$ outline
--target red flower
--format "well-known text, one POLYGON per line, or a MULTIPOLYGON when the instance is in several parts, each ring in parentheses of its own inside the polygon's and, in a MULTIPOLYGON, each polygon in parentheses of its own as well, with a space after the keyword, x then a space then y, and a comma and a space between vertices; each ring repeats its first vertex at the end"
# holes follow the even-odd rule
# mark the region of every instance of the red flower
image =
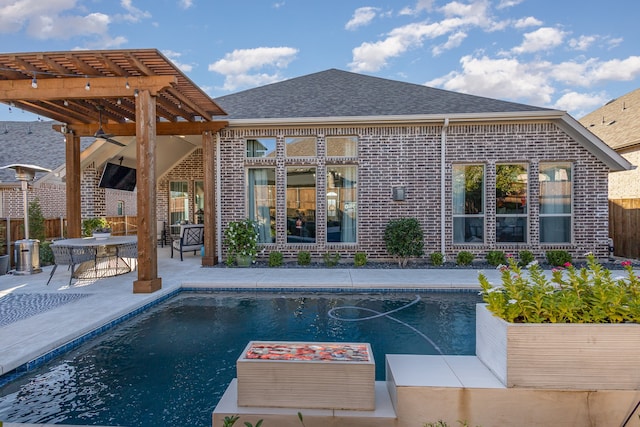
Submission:
POLYGON ((573 265, 569 262, 565 262, 567 263, 564 263, 564 267, 568 268, 572 266, 573 265))
POLYGON ((630 266, 632 265, 631 261, 627 260, 622 262, 621 261, 621 266, 625 267, 630 266))

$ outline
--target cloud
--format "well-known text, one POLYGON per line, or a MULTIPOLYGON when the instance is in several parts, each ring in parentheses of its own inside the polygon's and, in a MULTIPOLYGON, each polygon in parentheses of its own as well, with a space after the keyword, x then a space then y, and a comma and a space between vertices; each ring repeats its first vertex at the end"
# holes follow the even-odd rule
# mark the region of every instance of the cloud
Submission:
POLYGON ((285 1, 280 1, 282 2, 277 2, 273 4, 273 8, 278 9, 279 9, 285 6, 285 1))
POLYGON ((376 17, 377 13, 380 9, 375 7, 361 7, 356 9, 353 16, 347 23, 345 26, 345 29, 350 30, 354 30, 362 26, 368 25, 372 20, 376 17))
POLYGON ((152 16, 149 12, 143 11, 133 6, 132 0, 121 0, 120 4, 128 13, 121 16, 126 21, 134 23, 141 21, 144 18, 148 18, 152 16))
POLYGON ((193 3, 193 0, 179 0, 179 6, 184 9, 188 9, 192 7, 193 3))
POLYGON ((554 108, 566 111, 573 111, 576 116, 580 117, 595 109, 600 107, 606 103, 610 98, 603 92, 597 93, 579 93, 574 91, 570 91, 562 95, 554 104, 554 108))
POLYGON ((294 60, 298 52, 298 49, 287 47, 258 47, 260 48, 234 50, 233 52, 226 54, 224 58, 213 63, 208 66, 208 70, 221 74, 225 76, 224 90, 235 90, 240 87, 255 86, 271 83, 282 79, 279 73, 280 69, 286 68, 290 62, 294 60), (277 70, 271 73, 267 73, 259 71, 266 67, 277 70))
POLYGON ((0 2, 0 32, 9 33, 17 32, 27 26, 34 19, 45 17, 56 18, 61 12, 75 8, 76 0, 50 0, 46 2, 38 0, 18 0, 10 2, 4 1, 0 2))
POLYGON ((414 8, 408 7, 403 8, 399 13, 399 15, 404 16, 410 15, 415 15, 419 14, 424 11, 428 12, 432 10, 433 6, 434 0, 418 0, 414 8))
POLYGON ((454 48, 459 46, 467 37, 467 33, 461 31, 450 35, 448 39, 445 43, 440 45, 433 48, 432 51, 433 56, 437 56, 446 51, 454 48))
POLYGON ((585 36, 583 35, 578 38, 574 38, 569 41, 569 46, 576 50, 585 51, 597 40, 597 36, 585 36))
POLYGON ((542 27, 532 32, 524 34, 524 40, 521 45, 512 49, 512 51, 519 54, 524 53, 530 53, 545 50, 549 50, 563 43, 564 36, 568 34, 556 28, 546 27, 542 27))
POLYGON ((502 9, 515 6, 523 2, 525 0, 500 0, 499 4, 495 7, 498 9, 502 9))
POLYGON ((544 23, 536 18, 530 16, 528 17, 519 19, 514 23, 514 27, 518 29, 530 27, 535 26, 540 26, 544 23))
POLYGON ((189 64, 180 63, 179 59, 182 55, 182 53, 169 50, 162 50, 162 53, 182 71, 186 73, 193 71, 193 65, 189 64))
POLYGON ((625 59, 614 59, 606 61, 602 61, 595 59, 588 59, 582 62, 572 61, 566 61, 554 66, 551 75, 552 78, 567 85, 590 87, 609 81, 630 81, 640 77, 640 56, 631 56, 625 59))
POLYGON ((34 38, 43 40, 50 39, 61 39, 66 40, 78 36, 96 35, 106 37, 109 25, 111 21, 108 15, 100 13, 92 13, 85 16, 47 16, 41 15, 30 18, 26 31, 28 35, 34 38))

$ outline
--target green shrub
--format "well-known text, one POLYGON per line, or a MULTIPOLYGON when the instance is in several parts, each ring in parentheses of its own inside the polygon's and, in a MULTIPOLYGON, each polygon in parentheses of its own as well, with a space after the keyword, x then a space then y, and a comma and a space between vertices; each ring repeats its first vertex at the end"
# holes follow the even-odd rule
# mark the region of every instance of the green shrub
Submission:
POLYGON ((25 236, 25 238, 29 238, 39 240, 40 242, 44 242, 46 238, 45 225, 45 219, 42 212, 38 198, 35 198, 28 206, 28 210, 29 232, 30 236, 25 236))
POLYGON ((283 265, 283 255, 280 251, 269 252, 269 256, 268 263, 269 267, 278 267, 283 265))
POLYGON ((103 230, 110 229, 110 226, 106 218, 89 218, 82 221, 82 228, 83 236, 88 237, 92 236, 93 232, 98 229, 103 230))
POLYGON ((367 254, 363 252, 356 252, 354 256, 354 266, 359 267, 361 267, 367 264, 367 254))
POLYGON ((487 252, 486 259, 489 264, 495 266, 501 265, 505 265, 507 263, 506 256, 504 252, 500 250, 493 250, 487 252))
POLYGON ((391 255, 397 259, 400 267, 405 267, 409 259, 413 257, 419 257, 423 255, 423 232, 421 226, 416 218, 399 218, 389 222, 385 228, 384 239, 387 251, 391 255))
POLYGON ((456 258, 456 264, 465 266, 467 265, 471 265, 474 259, 474 255, 470 252, 466 251, 463 251, 459 252, 456 258))
POLYGON ((434 252, 430 254, 430 260, 432 265, 437 266, 442 266, 444 263, 444 254, 443 254, 439 252, 434 252))
POLYGON ((546 252, 546 258, 549 265, 556 266, 563 266, 568 263, 572 263, 572 257, 567 251, 563 250, 550 250, 546 252))
POLYGON ((532 252, 527 250, 524 250, 519 252, 519 265, 522 266, 526 266, 533 262, 535 259, 535 257, 532 252))
POLYGON ((39 257, 41 266, 54 265, 54 258, 53 253, 50 247, 51 242, 41 241, 39 249, 39 257))
POLYGON ((306 251, 300 251, 297 256, 297 261, 298 265, 309 265, 311 262, 311 257, 310 252, 306 251))
POLYGON ((336 252, 327 252, 323 254, 323 259, 326 266, 331 267, 337 266, 341 257, 340 253, 336 252))

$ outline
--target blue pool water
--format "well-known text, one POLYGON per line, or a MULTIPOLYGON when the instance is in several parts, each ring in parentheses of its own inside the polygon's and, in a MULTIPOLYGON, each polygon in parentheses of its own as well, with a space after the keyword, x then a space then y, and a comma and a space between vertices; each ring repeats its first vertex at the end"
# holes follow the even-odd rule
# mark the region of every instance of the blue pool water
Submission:
POLYGON ((0 388, 0 420, 7 422, 72 424, 122 426, 210 426, 212 412, 229 383, 236 375, 235 363, 248 342, 253 340, 339 342, 367 342, 371 344, 376 364, 376 380, 384 380, 384 354, 443 354, 464 355, 473 354, 475 349, 475 305, 481 299, 473 292, 444 292, 357 294, 333 293, 319 294, 242 292, 238 293, 182 293, 182 294, 116 327, 99 337, 0 388), (361 321, 349 321, 357 318, 369 318, 361 321), (393 311, 387 316, 379 315, 393 311))

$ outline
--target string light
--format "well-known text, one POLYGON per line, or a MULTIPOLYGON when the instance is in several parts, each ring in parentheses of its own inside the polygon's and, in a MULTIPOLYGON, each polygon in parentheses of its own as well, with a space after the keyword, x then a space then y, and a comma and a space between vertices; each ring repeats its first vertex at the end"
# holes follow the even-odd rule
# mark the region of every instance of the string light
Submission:
POLYGON ((128 81, 128 76, 126 79, 125 87, 126 89, 130 89, 130 85, 128 81))
POLYGON ((87 82, 85 86, 85 90, 89 91, 90 89, 90 83, 88 77, 89 76, 84 76, 87 78, 87 82))
POLYGON ((134 97, 138 97, 139 95, 139 91, 140 90, 136 89, 134 91, 134 97))
POLYGON ((121 98, 118 98, 117 101, 117 105, 121 105, 122 103, 122 102, 121 98))
POLYGON ((63 105, 66 107, 70 106, 69 105, 68 101, 66 99, 63 101, 63 105))
POLYGON ((32 88, 34 88, 34 89, 38 88, 37 78, 36 77, 36 72, 35 74, 34 72, 33 77, 31 84, 32 88))

